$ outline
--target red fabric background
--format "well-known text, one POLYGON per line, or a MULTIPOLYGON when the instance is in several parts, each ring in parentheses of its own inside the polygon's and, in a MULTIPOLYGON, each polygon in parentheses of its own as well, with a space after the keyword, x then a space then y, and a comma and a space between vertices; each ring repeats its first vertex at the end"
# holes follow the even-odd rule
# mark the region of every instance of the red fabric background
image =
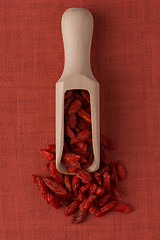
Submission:
POLYGON ((131 0, 87 0, 76 0, 61 1, 55 0, 1 0, 0 5, 0 84, 1 94, 0 109, 1 113, 0 126, 1 155, 0 160, 0 239, 48 240, 52 239, 56 240, 63 239, 69 240, 76 239, 99 240, 107 239, 111 240, 160 239, 160 193, 159 189, 160 177, 160 79, 160 1, 141 0, 137 1, 131 0), (55 129, 55 82, 60 78, 63 68, 63 47, 60 24, 62 14, 68 7, 87 7, 92 13, 95 21, 91 60, 94 74, 101 86, 101 130, 108 136, 115 140, 118 149, 110 156, 115 160, 122 159, 128 170, 127 180, 121 183, 122 199, 136 210, 130 215, 117 214, 109 214, 102 218, 95 218, 91 215, 86 222, 77 226, 70 224, 70 217, 66 218, 61 210, 54 210, 42 200, 40 194, 32 182, 31 173, 42 167, 45 161, 39 154, 39 149, 54 141, 55 129))

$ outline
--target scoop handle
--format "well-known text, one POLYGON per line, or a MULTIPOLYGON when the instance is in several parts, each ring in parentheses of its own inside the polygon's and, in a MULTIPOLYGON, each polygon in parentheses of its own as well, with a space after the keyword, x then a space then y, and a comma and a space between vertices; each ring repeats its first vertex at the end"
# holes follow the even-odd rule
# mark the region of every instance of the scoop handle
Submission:
POLYGON ((84 8, 68 8, 64 13, 62 17, 62 33, 64 46, 65 58, 64 70, 63 73, 68 73, 66 74, 74 73, 83 74, 87 74, 91 72, 90 61, 90 52, 93 30, 93 19, 92 15, 89 10, 88 10, 84 8))

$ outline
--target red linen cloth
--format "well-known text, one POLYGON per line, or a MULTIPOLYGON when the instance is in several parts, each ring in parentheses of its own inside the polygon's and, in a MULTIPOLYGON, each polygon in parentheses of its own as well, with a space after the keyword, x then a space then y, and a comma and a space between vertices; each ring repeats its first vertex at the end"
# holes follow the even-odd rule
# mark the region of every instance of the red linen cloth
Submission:
POLYGON ((70 240, 101 240, 105 239, 114 240, 156 240, 160 239, 160 193, 159 189, 160 177, 160 67, 160 1, 141 0, 137 1, 131 0, 87 0, 70 0, 66 1, 50 0, 0 0, 0 88, 1 92, 0 109, 1 114, 0 125, 0 144, 1 148, 0 167, 0 240, 31 240, 35 239, 42 240, 57 240, 61 239, 70 240), (128 203, 135 209, 133 213, 128 215, 117 213, 111 213, 101 218, 89 217, 87 221, 79 225, 72 225, 70 217, 65 217, 62 210, 55 210, 43 201, 40 194, 31 179, 31 173, 42 167, 45 161, 39 154, 39 149, 54 141, 55 131, 55 82, 60 78, 63 68, 63 47, 60 24, 63 12, 69 7, 84 7, 90 10, 94 18, 94 30, 91 59, 93 72, 101 87, 101 131, 116 142, 117 150, 108 156, 115 160, 121 160, 125 163, 128 173, 127 179, 121 183, 122 198, 124 202, 128 203))

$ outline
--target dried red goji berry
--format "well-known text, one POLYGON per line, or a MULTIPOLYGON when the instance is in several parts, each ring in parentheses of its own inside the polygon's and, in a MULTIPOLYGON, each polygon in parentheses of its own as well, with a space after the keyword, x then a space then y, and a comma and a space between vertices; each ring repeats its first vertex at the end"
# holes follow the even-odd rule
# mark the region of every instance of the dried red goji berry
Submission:
POLYGON ((115 207, 117 203, 116 201, 112 201, 110 202, 105 205, 99 210, 95 212, 95 215, 96 217, 100 217, 113 210, 115 207))
POLYGON ((47 150, 50 152, 54 153, 55 155, 56 151, 56 147, 55 144, 50 144, 47 146, 47 150))
POLYGON ((73 101, 73 97, 71 94, 71 96, 64 100, 64 113, 65 115, 67 111, 69 106, 72 102, 73 101))
POLYGON ((49 189, 54 192, 58 194, 64 195, 68 193, 67 192, 65 188, 54 180, 47 178, 43 178, 43 180, 49 189))
POLYGON ((47 194, 47 199, 50 204, 56 209, 57 209, 62 205, 60 203, 60 199, 56 196, 50 193, 47 194))
POLYGON ((42 195, 42 196, 47 202, 48 204, 48 200, 47 195, 49 193, 49 189, 48 188, 44 182, 42 178, 43 177, 37 176, 36 176, 32 174, 33 179, 35 184, 36 184, 40 191, 42 195))
POLYGON ((82 193, 86 192, 89 188, 91 184, 92 183, 88 183, 84 185, 80 188, 80 190, 82 193))
POLYGON ((106 137, 105 135, 101 134, 100 138, 100 142, 102 146, 108 150, 115 150, 115 145, 111 139, 106 137))
POLYGON ((82 155, 81 154, 80 163, 86 163, 87 161, 87 159, 82 155))
POLYGON ((73 144, 84 141, 88 138, 89 138, 90 134, 91 136, 91 131, 89 130, 85 130, 83 131, 82 131, 76 134, 75 138, 74 138, 70 140, 70 144, 73 144))
POLYGON ((80 179, 76 176, 75 175, 72 179, 72 187, 73 191, 77 197, 79 191, 80 185, 80 179))
POLYGON ((101 207, 103 207, 106 203, 107 201, 111 199, 112 195, 111 191, 110 193, 107 194, 100 197, 98 201, 98 205, 101 207))
POLYGON ((130 208, 128 205, 127 205, 123 203, 119 202, 118 202, 114 209, 114 211, 125 213, 129 213, 132 212, 131 206, 130 208))
POLYGON ((71 186, 71 177, 70 176, 65 174, 64 177, 64 183, 66 188, 70 193, 72 191, 71 186))
POLYGON ((91 109, 90 105, 85 108, 84 109, 86 112, 91 113, 91 109))
POLYGON ((80 109, 82 104, 81 100, 77 99, 76 98, 68 108, 68 114, 70 115, 71 114, 75 114, 78 110, 79 112, 79 108, 80 109))
POLYGON ((71 90, 67 90, 65 93, 65 99, 69 97, 73 94, 73 91, 71 90))
POLYGON ((81 107, 77 113, 78 115, 86 121, 91 122, 91 117, 89 113, 87 112, 82 108, 81 107))
POLYGON ((115 183, 113 184, 116 186, 118 186, 118 178, 117 173, 114 162, 112 161, 110 162, 111 176, 111 181, 115 183))
POLYGON ((95 213, 96 209, 94 205, 94 203, 93 201, 90 205, 89 209, 89 213, 95 213))
POLYGON ((79 209, 83 211, 86 211, 89 207, 91 203, 92 202, 93 202, 96 197, 95 195, 92 195, 90 196, 79 205, 79 209))
POLYGON ((62 186, 64 183, 64 182, 62 174, 58 171, 57 171, 55 163, 54 164, 51 160, 49 167, 49 170, 50 174, 54 180, 61 184, 62 186))
POLYGON ((86 169, 92 164, 93 160, 93 155, 92 154, 88 157, 88 161, 87 162, 82 164, 82 168, 85 169, 86 169))
POLYGON ((90 173, 86 171, 81 169, 82 170, 78 170, 75 172, 77 177, 81 179, 87 180, 88 181, 92 181, 92 177, 90 173))
POLYGON ((70 166, 68 167, 67 168, 67 172, 70 173, 75 173, 75 172, 77 169, 78 168, 74 166, 70 166))
POLYGON ((67 115, 67 123, 70 128, 73 129, 77 126, 77 115, 75 114, 69 114, 71 115, 67 115))
POLYGON ((78 154, 78 155, 82 155, 86 157, 87 157, 91 154, 87 151, 83 151, 82 149, 76 148, 72 148, 72 152, 78 154))
POLYGON ((86 102, 89 104, 90 104, 90 98, 89 93, 85 90, 81 90, 81 95, 85 101, 86 102))
POLYGON ((55 159, 55 155, 53 153, 43 149, 40 149, 40 151, 43 157, 49 160, 54 160, 55 159))
POLYGON ((98 184, 101 185, 102 185, 102 178, 97 176, 96 179, 98 184))
POLYGON ((75 134, 74 133, 66 123, 64 127, 66 127, 64 129, 66 137, 67 136, 72 139, 76 138, 75 137, 75 134))
POLYGON ((83 191, 82 193, 80 189, 78 195, 79 196, 77 196, 80 201, 83 201, 86 197, 85 193, 83 191))
POLYGON ((89 196, 94 195, 96 191, 98 186, 96 185, 98 184, 93 183, 90 187, 89 192, 89 196))
POLYGON ((96 191, 96 195, 101 196, 103 195, 105 190, 104 187, 99 186, 96 191))
POLYGON ((87 151, 87 147, 88 147, 86 143, 82 141, 82 142, 77 143, 75 144, 76 146, 77 147, 82 150, 86 152, 87 151))
POLYGON ((65 213, 65 216, 68 216, 74 214, 76 211, 77 213, 77 211, 79 207, 80 201, 78 200, 76 200, 70 204, 67 209, 65 213))
POLYGON ((112 186, 112 192, 113 194, 112 199, 119 201, 121 201, 121 198, 119 190, 117 186, 112 186))
POLYGON ((86 217, 87 217, 87 213, 85 210, 85 212, 80 210, 80 208, 75 215, 72 220, 72 223, 78 224, 79 223, 83 223, 81 222, 85 221, 86 217))
POLYGON ((103 175, 103 186, 105 190, 105 192, 109 192, 111 188, 110 183, 110 176, 108 172, 104 172, 103 175))
POLYGON ((63 153, 62 157, 62 161, 65 163, 71 163, 78 162, 78 161, 81 157, 81 156, 74 153, 69 152, 67 153, 63 153))
POLYGON ((103 164, 107 165, 109 161, 106 157, 105 151, 103 147, 101 145, 100 150, 100 159, 103 164))
POLYGON ((124 166, 122 162, 120 161, 118 161, 116 165, 117 170, 119 178, 122 180, 125 179, 126 174, 124 166))

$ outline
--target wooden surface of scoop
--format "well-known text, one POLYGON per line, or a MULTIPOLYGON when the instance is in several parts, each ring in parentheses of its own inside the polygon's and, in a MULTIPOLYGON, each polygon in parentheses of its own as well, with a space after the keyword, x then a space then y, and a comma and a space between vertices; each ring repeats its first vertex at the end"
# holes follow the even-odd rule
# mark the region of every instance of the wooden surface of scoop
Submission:
POLYGON ((84 89, 88 91, 90 95, 91 109, 92 132, 93 150, 94 158, 92 164, 87 170, 91 172, 95 171, 99 168, 100 160, 100 118, 99 95, 99 84, 93 75, 90 64, 90 52, 93 29, 93 18, 91 14, 87 9, 81 8, 70 8, 65 11, 62 17, 62 33, 64 46, 65 60, 64 69, 61 77, 56 84, 56 166, 59 171, 67 174, 67 170, 61 159, 63 151, 64 137, 64 95, 67 90, 74 89, 84 89))

